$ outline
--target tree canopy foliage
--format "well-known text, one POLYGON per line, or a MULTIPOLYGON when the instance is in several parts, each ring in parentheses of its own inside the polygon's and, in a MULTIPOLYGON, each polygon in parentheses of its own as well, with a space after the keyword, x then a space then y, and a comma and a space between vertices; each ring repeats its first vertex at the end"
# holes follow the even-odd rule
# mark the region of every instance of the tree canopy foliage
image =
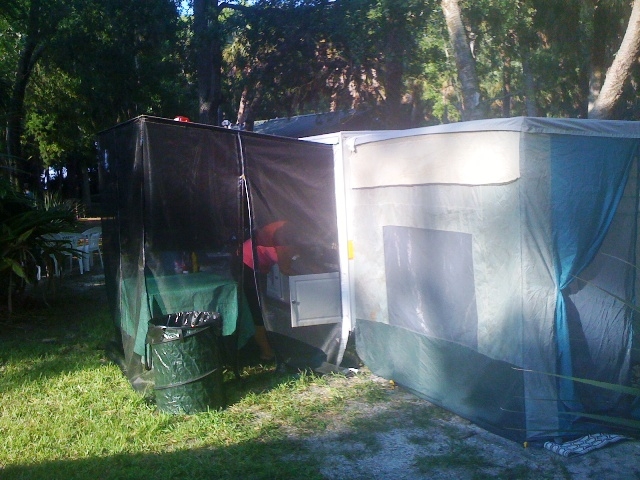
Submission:
POLYGON ((144 0, 16 0, 0 3, 0 114, 5 132, 0 141, 3 174, 9 172, 17 185, 29 184, 32 188, 64 189, 65 195, 89 200, 89 193, 96 191, 94 133, 141 114, 169 117, 183 115, 205 123, 217 124, 224 118, 250 129, 254 120, 339 110, 359 110, 385 128, 405 128, 474 118, 525 115, 586 118, 590 113, 601 118, 638 119, 638 40, 640 0, 336 0, 144 0))

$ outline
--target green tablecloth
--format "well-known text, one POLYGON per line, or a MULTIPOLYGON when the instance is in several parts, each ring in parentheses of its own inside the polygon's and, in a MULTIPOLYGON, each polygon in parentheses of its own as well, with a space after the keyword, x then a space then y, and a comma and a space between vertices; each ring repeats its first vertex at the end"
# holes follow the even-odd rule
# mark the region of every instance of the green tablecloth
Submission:
POLYGON ((244 345, 254 332, 253 322, 246 301, 241 302, 240 309, 238 303, 237 284, 232 280, 213 274, 200 272, 202 273, 156 277, 147 277, 143 283, 133 279, 124 280, 121 298, 121 328, 129 335, 135 335, 134 353, 144 356, 146 335, 149 320, 155 316, 181 312, 198 311, 220 312, 223 320, 223 335, 233 335, 237 330, 239 347, 244 345), (139 294, 140 307, 137 313, 137 298, 139 294))

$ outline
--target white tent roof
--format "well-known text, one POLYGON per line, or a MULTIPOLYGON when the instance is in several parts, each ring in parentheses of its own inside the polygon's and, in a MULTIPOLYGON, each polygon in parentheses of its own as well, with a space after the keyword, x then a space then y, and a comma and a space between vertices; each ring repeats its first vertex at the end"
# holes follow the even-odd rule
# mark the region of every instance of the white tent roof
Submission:
POLYGON ((337 143, 339 137, 348 138, 351 149, 363 144, 395 138, 445 133, 492 131, 508 131, 526 133, 616 137, 623 138, 640 138, 640 122, 613 120, 567 119, 532 117, 515 117, 511 118, 487 119, 482 120, 454 123, 418 128, 402 130, 368 131, 341 132, 311 137, 305 139, 326 143, 337 143))
POLYGON ((341 144, 342 155, 349 155, 350 187, 363 188, 387 185, 408 185, 424 183, 433 183, 475 185, 508 183, 520 177, 519 157, 521 134, 562 135, 625 138, 640 138, 640 122, 601 120, 517 117, 463 122, 404 130, 372 131, 349 131, 304 138, 313 141, 335 145, 341 144), (449 134, 458 134, 457 140, 451 141, 449 134))

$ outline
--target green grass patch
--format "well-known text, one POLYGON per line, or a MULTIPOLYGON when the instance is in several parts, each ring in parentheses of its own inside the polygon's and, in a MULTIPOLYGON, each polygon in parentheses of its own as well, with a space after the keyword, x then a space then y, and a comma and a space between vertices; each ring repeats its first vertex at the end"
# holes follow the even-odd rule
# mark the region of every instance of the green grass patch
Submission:
POLYGON ((227 409, 190 415, 171 415, 157 411, 153 402, 134 391, 118 367, 108 359, 106 348, 114 332, 102 289, 90 289, 71 298, 63 289, 47 297, 47 304, 37 299, 0 324, 0 464, 0 479, 116 479, 139 478, 170 479, 180 478, 199 479, 320 479, 318 454, 308 449, 302 440, 306 435, 321 434, 335 421, 341 422, 349 401, 373 402, 385 400, 384 387, 366 380, 356 382, 340 377, 277 373, 273 367, 246 367, 239 382, 228 374, 224 386, 229 403, 227 409))

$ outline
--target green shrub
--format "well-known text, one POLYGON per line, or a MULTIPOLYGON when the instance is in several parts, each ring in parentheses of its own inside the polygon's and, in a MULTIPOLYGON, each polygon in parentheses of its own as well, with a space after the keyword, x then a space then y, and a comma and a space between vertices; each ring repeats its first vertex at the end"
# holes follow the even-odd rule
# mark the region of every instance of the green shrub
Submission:
POLYGON ((50 254, 56 254, 62 247, 46 240, 46 235, 54 234, 72 228, 76 220, 73 205, 67 202, 58 202, 39 200, 17 190, 7 180, 0 180, 0 288, 6 293, 8 313, 13 311, 12 299, 15 292, 35 279, 38 265, 44 266, 50 254))

